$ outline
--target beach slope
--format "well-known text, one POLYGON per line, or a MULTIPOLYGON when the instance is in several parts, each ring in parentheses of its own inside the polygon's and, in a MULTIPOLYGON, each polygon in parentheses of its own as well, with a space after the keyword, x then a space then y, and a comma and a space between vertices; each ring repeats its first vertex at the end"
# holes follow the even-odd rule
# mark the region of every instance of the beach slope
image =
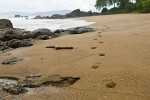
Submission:
MULTIPOLYGON (((41 75, 43 78, 52 76, 73 77, 79 77, 80 79, 74 84, 68 87, 64 87, 60 89, 56 87, 50 88, 38 89, 19 96, 19 100, 150 100, 150 37, 150 14, 121 14, 117 15, 98 16, 78 18, 96 23, 95 24, 88 26, 96 29, 96 31, 88 33, 76 35, 65 35, 58 38, 48 40, 44 41, 37 41, 35 45, 31 47, 24 48, 20 48, 10 51, 4 53, 0 52, 0 62, 8 58, 15 57, 22 58, 25 59, 13 65, 4 65, 0 64, 0 76, 11 76, 16 77, 21 79, 27 76, 32 75, 41 75), (75 49, 63 50, 56 50, 53 48, 46 48, 46 46, 71 46, 75 49), (109 83, 114 83, 114 86, 109 86, 109 83)), ((11 100, 12 96, 5 97, 11 100)))

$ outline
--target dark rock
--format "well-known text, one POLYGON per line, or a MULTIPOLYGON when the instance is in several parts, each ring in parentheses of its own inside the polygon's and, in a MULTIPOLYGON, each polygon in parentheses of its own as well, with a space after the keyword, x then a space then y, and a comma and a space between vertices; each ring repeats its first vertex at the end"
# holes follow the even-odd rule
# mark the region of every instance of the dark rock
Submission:
POLYGON ((26 93, 29 91, 27 90, 23 87, 19 85, 6 85, 8 86, 4 86, 2 90, 7 91, 5 92, 9 93, 13 95, 17 95, 21 94, 26 93))
POLYGON ((28 88, 37 88, 41 86, 42 85, 38 82, 37 81, 39 80, 36 80, 42 76, 40 75, 36 75, 38 76, 27 76, 26 79, 21 82, 18 83, 22 85, 21 86, 28 88))
POLYGON ((16 57, 14 57, 9 59, 8 59, 2 62, 3 65, 10 65, 14 64, 19 61, 22 61, 24 59, 20 59, 16 57))
POLYGON ((13 26, 10 20, 8 19, 0 19, 0 29, 4 29, 13 28, 13 26))
POLYGON ((6 42, 0 41, 0 51, 4 51, 5 50, 10 48, 6 45, 6 42))
POLYGON ((13 16, 16 18, 23 17, 21 15, 17 15, 13 16))
POLYGON ((63 15, 55 14, 51 16, 50 19, 62 19, 66 17, 63 15))
POLYGON ((67 31, 63 29, 58 29, 53 32, 55 33, 61 33, 67 31))
POLYGON ((39 37, 41 35, 46 35, 51 36, 52 34, 52 33, 49 29, 43 28, 39 29, 38 29, 32 32, 32 33, 34 37, 35 38, 39 37))
POLYGON ((33 44, 32 39, 24 39, 22 40, 14 39, 12 40, 11 40, 7 42, 7 46, 12 48, 25 47, 32 46, 33 44))
POLYGON ((53 38, 59 37, 64 34, 62 33, 54 33, 50 36, 53 38))
POLYGON ((100 13, 90 11, 86 12, 79 10, 81 9, 75 9, 77 10, 73 10, 73 11, 69 13, 64 15, 56 14, 52 15, 51 17, 47 16, 39 16, 39 15, 34 18, 35 19, 60 19, 69 18, 82 17, 91 16, 100 15, 100 13))
POLYGON ((0 40, 3 40, 3 37, 7 29, 0 29, 0 40))
POLYGON ((0 40, 3 40, 3 35, 0 35, 0 40))
POLYGON ((85 27, 75 27, 77 28, 70 29, 70 34, 80 34, 88 32, 94 32, 95 30, 96 29, 85 27))
POLYGON ((107 83, 106 86, 109 88, 113 88, 117 85, 116 84, 115 82, 109 82, 111 83, 107 83))
POLYGON ((39 36, 35 39, 46 40, 50 39, 50 36, 48 35, 41 35, 39 36))
POLYGON ((14 39, 22 39, 23 38, 23 34, 21 30, 17 29, 10 29, 8 30, 7 30, 3 37, 5 41, 11 40, 14 39))
POLYGON ((23 31, 23 39, 29 39, 34 38, 34 36, 31 31, 23 31))
POLYGON ((75 27, 77 28, 66 29, 68 30, 61 29, 57 29, 59 30, 54 31, 52 37, 57 37, 62 35, 69 34, 82 34, 88 32, 94 32, 95 30, 96 29, 85 27, 75 27), (55 36, 53 36, 53 35, 54 35, 55 36))
POLYGON ((34 18, 32 19, 50 19, 50 16, 41 16, 39 15, 34 18))

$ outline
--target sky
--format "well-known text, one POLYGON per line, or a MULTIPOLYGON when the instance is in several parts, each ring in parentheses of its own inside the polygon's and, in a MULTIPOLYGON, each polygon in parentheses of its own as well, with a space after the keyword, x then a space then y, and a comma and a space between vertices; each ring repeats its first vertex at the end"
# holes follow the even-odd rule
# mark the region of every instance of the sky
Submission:
POLYGON ((24 12, 31 12, 29 13, 38 12, 45 12, 50 11, 67 10, 74 10, 78 8, 84 11, 90 11, 88 10, 96 11, 96 8, 94 7, 96 0, 0 0, 0 5, 1 3, 0 9, 0 13, 7 12, 15 11, 24 12))

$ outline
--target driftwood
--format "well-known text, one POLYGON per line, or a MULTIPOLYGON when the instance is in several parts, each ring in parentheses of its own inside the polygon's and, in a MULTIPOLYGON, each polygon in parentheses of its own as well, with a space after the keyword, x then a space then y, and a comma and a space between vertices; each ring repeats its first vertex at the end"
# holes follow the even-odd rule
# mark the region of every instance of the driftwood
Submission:
POLYGON ((48 46, 45 48, 55 48, 55 46, 48 46))
POLYGON ((45 48, 53 48, 57 50, 64 49, 75 49, 72 47, 60 47, 56 46, 58 47, 54 46, 48 46, 45 48))
POLYGON ((65 49, 73 49, 73 47, 55 47, 56 50, 65 49))

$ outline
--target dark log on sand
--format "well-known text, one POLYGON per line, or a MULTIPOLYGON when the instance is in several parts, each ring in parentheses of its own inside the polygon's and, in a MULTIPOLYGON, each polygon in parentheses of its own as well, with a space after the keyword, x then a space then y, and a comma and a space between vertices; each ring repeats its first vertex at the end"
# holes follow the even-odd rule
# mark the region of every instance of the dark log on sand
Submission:
POLYGON ((73 49, 73 47, 55 47, 56 50, 65 49, 73 49))
POLYGON ((55 48, 55 46, 48 46, 45 48, 55 48))

